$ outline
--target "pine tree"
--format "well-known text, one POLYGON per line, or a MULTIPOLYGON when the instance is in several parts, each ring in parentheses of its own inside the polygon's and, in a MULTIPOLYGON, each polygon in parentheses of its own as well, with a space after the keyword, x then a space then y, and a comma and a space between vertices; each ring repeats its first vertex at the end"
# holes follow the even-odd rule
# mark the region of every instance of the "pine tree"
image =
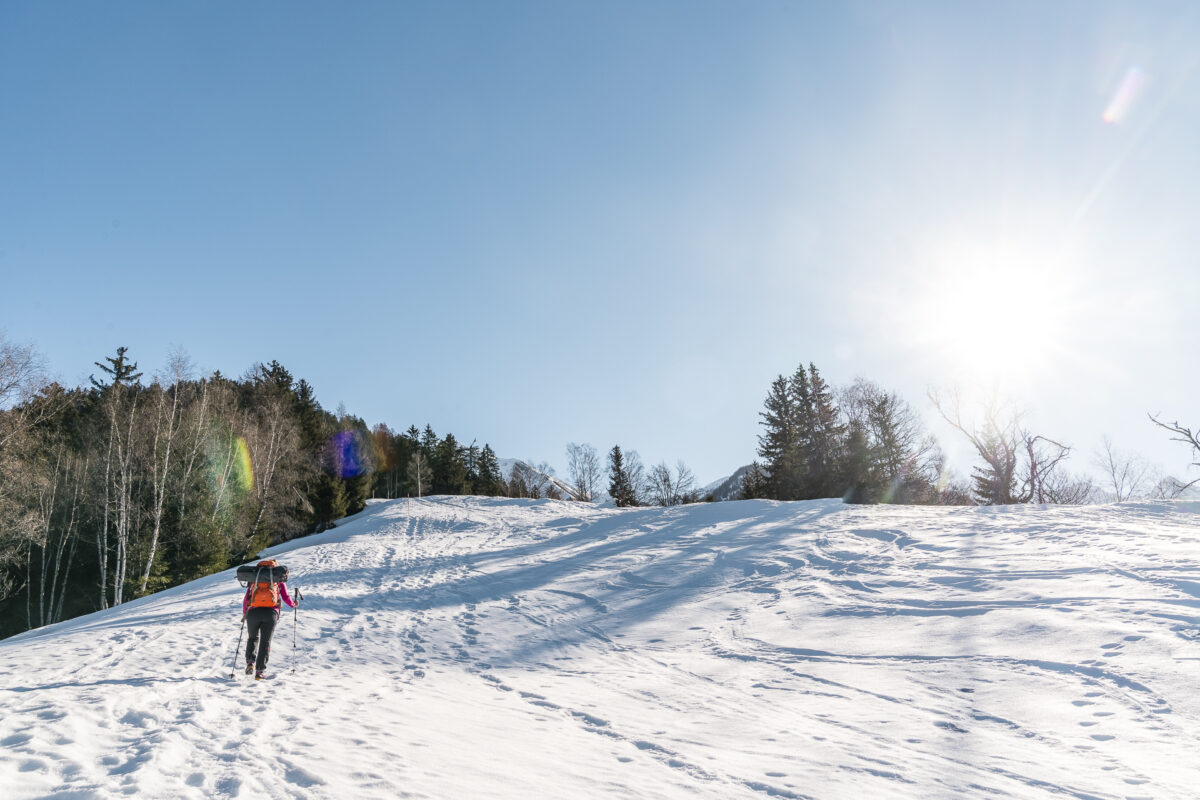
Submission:
POLYGON ((813 462, 814 432, 814 414, 813 399, 808 375, 802 363, 796 369, 789 381, 788 387, 791 394, 794 412, 793 423, 795 434, 794 453, 790 467, 789 491, 787 499, 811 499, 818 496, 813 462))
POLYGON ((105 357, 108 365, 97 362, 93 363, 111 378, 108 384, 104 383, 102 379, 98 380, 93 376, 89 378, 95 389, 102 393, 111 386, 115 390, 123 386, 135 386, 143 373, 137 371, 137 363, 128 361, 127 355, 127 347, 119 346, 116 352, 116 357, 105 357))
POLYGON ((874 503, 880 501, 886 488, 886 482, 882 480, 876 464, 876 455, 871 445, 866 431, 862 425, 852 422, 849 427, 844 450, 844 459, 840 470, 844 484, 843 499, 850 503, 874 503))
POLYGON ((505 494, 497 458, 495 453, 486 442, 479 458, 479 482, 476 492, 486 496, 495 496, 505 494))
POLYGON ((609 474, 610 480, 609 493, 618 507, 637 506, 637 496, 625 466, 624 457, 618 444, 614 446, 609 455, 609 474))
POLYGON ((432 461, 433 477, 433 493, 458 495, 470 493, 471 488, 467 478, 467 471, 462 449, 453 434, 448 434, 436 447, 432 461))
POLYGON ((426 456, 432 460, 434 457, 439 442, 438 438, 430 424, 427 424, 425 429, 421 436, 420 445, 426 456))
POLYGON ((793 499, 792 490, 797 452, 796 415, 794 396, 787 379, 780 375, 772 384, 764 404, 765 410, 759 413, 765 432, 758 437, 758 454, 764 461, 766 476, 766 491, 768 496, 782 500, 793 499))
POLYGON ((767 498, 771 490, 769 477, 758 462, 754 461, 747 469, 742 478, 738 498, 743 500, 767 498))
POLYGON ((807 451, 808 458, 807 469, 811 497, 829 497, 842 495, 842 476, 839 475, 845 429, 840 420, 840 414, 828 384, 822 379, 815 365, 809 364, 809 386, 812 410, 807 451))

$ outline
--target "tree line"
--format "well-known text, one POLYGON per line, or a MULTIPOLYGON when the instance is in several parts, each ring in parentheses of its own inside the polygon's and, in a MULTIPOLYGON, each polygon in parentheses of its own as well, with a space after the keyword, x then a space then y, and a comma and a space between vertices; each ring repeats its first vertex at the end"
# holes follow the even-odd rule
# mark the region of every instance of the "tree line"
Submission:
POLYGON ((333 526, 335 520, 360 511, 370 497, 391 498, 435 493, 531 496, 555 496, 543 473, 521 463, 503 477, 490 445, 462 444, 452 433, 439 438, 429 426, 397 434, 383 424, 372 428, 340 407, 335 413, 322 408, 309 384, 277 362, 257 364, 236 380, 217 372, 199 377, 184 354, 175 354, 164 372, 147 378, 124 346, 98 363, 88 385, 69 389, 47 380, 35 351, 0 339, 0 636, 112 606, 249 560, 264 547, 333 526))
MULTIPOLYGON (((930 391, 929 400, 936 413, 968 442, 978 459, 967 478, 954 476, 937 441, 925 428, 918 413, 902 397, 862 378, 845 387, 831 388, 813 363, 801 365, 789 376, 779 375, 770 386, 760 416, 763 431, 758 440, 758 459, 746 468, 741 480, 740 497, 790 500, 841 497, 848 502, 967 505, 1000 505, 1030 503, 1074 504, 1138 498, 1171 498, 1180 496, 1196 483, 1158 474, 1138 456, 1117 451, 1107 437, 1092 459, 1100 478, 1066 469, 1073 447, 1027 427, 1021 415, 995 391, 970 410, 957 392, 930 391)), ((1151 415, 1151 421, 1200 454, 1198 436, 1177 422, 1166 423, 1151 415)))
MULTIPOLYGON (((616 506, 671 505, 717 499, 700 493, 686 463, 645 465, 636 452, 613 445, 604 464, 591 444, 567 444, 569 483, 558 481, 549 465, 515 461, 505 473, 491 447, 411 426, 402 433, 320 405, 311 386, 278 363, 256 364, 236 380, 218 372, 198 377, 184 353, 174 354, 165 370, 147 379, 123 346, 98 363, 88 385, 69 389, 48 380, 35 351, 0 338, 0 637, 111 606, 250 560, 264 547, 331 527, 336 520, 361 510, 370 498, 456 494, 593 501, 605 490, 616 506)), ((1107 492, 1086 476, 1071 475, 1063 467, 1072 448, 1022 426, 1020 416, 994 398, 970 421, 957 395, 929 395, 935 410, 970 442, 980 459, 967 480, 952 476, 941 448, 905 400, 865 379, 833 389, 811 363, 772 382, 760 414, 759 459, 738 471, 718 492, 739 484, 737 498, 789 500, 836 497, 859 503, 984 504, 1064 502, 1177 496, 1192 486, 1172 477, 1159 477, 1138 457, 1118 452, 1107 438, 1096 462, 1111 485, 1107 492)), ((1150 419, 1200 455, 1198 435, 1180 423, 1150 419)))

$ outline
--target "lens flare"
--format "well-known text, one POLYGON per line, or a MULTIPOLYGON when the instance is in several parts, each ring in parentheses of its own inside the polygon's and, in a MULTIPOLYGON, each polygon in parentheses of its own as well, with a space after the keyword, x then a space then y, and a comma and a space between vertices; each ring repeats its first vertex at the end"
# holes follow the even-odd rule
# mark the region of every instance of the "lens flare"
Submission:
POLYGON ((367 471, 367 447, 358 431, 351 430, 339 432, 332 437, 329 444, 331 459, 332 473, 341 478, 348 478, 360 476, 367 471))
POLYGON ((254 471, 248 447, 243 436, 236 439, 232 479, 234 485, 244 491, 248 491, 254 487, 254 471))
POLYGON ((252 461, 247 443, 243 437, 213 431, 205 439, 206 466, 205 471, 210 490, 219 498, 221 503, 236 502, 254 487, 254 473, 252 461))
POLYGON ((1134 66, 1127 70, 1103 114, 1102 118, 1105 123, 1114 124, 1121 122, 1128 114, 1142 93, 1149 77, 1140 67, 1134 66))
POLYGON ((368 440, 372 460, 376 470, 383 472, 390 471, 396 467, 395 460, 387 444, 389 438, 377 431, 372 433, 368 440))

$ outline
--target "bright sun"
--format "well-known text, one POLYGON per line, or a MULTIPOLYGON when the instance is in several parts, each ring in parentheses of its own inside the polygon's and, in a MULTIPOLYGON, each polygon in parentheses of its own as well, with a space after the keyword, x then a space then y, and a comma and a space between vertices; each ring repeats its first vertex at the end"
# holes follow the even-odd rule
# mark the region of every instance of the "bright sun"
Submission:
POLYGON ((1011 244, 984 244, 976 242, 947 247, 922 266, 917 295, 907 316, 917 345, 923 353, 963 379, 1029 380, 1064 356, 1076 308, 1069 272, 1060 255, 1025 251, 1011 244))

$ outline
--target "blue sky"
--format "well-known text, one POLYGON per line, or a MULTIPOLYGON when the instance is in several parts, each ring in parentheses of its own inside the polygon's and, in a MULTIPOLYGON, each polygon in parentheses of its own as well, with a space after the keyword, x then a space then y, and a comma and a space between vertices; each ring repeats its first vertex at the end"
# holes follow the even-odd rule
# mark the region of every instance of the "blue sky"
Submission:
MULTIPOLYGON (((1200 12, 1192 3, 354 3, 7 3, 0 7, 0 330, 39 347, 60 379, 77 384, 120 344, 151 372, 181 345, 203 369, 239 374, 254 362, 277 359, 313 384, 323 405, 402 428, 414 423, 491 443, 499 454, 563 464, 568 440, 636 449, 649 461, 684 459, 705 482, 752 458, 761 402, 774 375, 813 360, 833 384, 862 375, 901 393, 927 415, 926 387, 1000 385, 1039 431, 1075 444, 1079 470, 1104 433, 1181 475, 1189 454, 1144 420, 1149 411, 1195 424, 1197 322, 1200 90, 1196 51, 1200 12)), ((944 442, 965 472, 965 451, 945 433, 944 442)))

